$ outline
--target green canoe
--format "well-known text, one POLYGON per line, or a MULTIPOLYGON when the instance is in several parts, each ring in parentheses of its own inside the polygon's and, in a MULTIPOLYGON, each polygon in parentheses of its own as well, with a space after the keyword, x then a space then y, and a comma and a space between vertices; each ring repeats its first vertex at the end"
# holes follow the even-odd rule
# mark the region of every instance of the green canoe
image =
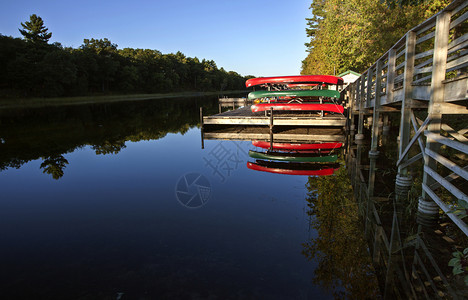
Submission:
POLYGON ((340 98, 340 92, 335 90, 289 90, 271 91, 259 90, 261 91, 256 91, 248 93, 248 99, 251 100, 261 98, 284 97, 298 98, 299 97, 323 97, 336 98, 340 98))
POLYGON ((292 153, 266 153, 249 150, 249 156, 256 159, 262 159, 282 161, 297 162, 333 162, 337 161, 337 155, 319 156, 306 156, 298 154, 292 153))

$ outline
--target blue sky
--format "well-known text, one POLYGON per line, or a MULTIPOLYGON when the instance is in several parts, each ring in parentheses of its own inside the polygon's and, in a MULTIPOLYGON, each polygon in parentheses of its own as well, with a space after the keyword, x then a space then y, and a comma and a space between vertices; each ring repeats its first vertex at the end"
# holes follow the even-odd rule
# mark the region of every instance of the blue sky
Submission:
POLYGON ((59 42, 66 46, 79 47, 85 38, 108 38, 121 49, 126 47, 155 49, 165 53, 181 51, 188 56, 215 60, 219 68, 222 67, 228 71, 235 71, 243 75, 266 76, 300 74, 301 62, 306 56, 304 43, 308 41, 305 32, 306 18, 310 16, 309 8, 311 0, 282 1, 278 0, 155 0, 151 1, 93 0, 48 0, 42 1, 24 0, 4 1, 0 5, 0 33, 8 36, 21 37, 19 30, 21 22, 29 21, 29 16, 34 13, 42 17, 46 26, 53 34, 51 42, 59 42))

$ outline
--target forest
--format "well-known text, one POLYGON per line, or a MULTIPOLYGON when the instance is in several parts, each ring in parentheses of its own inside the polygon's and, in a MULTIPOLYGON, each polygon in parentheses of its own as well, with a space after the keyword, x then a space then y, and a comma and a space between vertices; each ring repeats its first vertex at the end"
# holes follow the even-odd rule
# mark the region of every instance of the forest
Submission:
POLYGON ((306 33, 310 40, 306 45, 308 54, 302 63, 301 74, 339 74, 349 70, 361 73, 367 69, 410 29, 436 13, 449 4, 452 0, 386 0, 313 0, 310 6, 312 17, 307 19, 306 33))
POLYGON ((52 35, 45 26, 42 18, 34 14, 30 16, 30 20, 21 24, 20 32, 24 38, 14 38, 0 34, 0 97, 55 97, 112 94, 128 94, 191 91, 216 91, 245 89, 244 85, 246 78, 235 72, 218 68, 215 61, 188 57, 181 52, 164 54, 157 50, 128 48, 118 49, 118 45, 107 39, 84 39, 83 44, 77 49, 63 46, 59 43, 48 43, 52 35))

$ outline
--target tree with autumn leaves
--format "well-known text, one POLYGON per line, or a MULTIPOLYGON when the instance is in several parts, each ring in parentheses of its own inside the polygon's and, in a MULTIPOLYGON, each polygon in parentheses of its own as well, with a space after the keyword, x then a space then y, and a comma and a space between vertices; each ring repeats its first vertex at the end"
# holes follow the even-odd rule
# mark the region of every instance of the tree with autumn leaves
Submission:
POLYGON ((353 0, 313 0, 310 7, 313 16, 308 19, 308 26, 305 31, 310 38, 310 42, 306 43, 308 54, 302 63, 302 74, 338 74, 351 69, 358 72, 363 72, 369 67, 395 43, 410 29, 431 16, 449 4, 451 0, 405 1, 353 0))

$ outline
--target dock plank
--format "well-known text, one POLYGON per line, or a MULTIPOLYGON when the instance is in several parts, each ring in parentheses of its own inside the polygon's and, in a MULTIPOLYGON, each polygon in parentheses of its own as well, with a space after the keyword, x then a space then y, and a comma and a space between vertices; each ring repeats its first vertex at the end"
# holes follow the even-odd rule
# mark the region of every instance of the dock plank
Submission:
MULTIPOLYGON (((311 113, 279 112, 274 112, 273 124, 276 126, 337 126, 341 127, 346 125, 346 119, 343 115, 335 114, 331 114, 321 117, 316 114, 311 113)), ((203 123, 206 125, 270 125, 270 117, 265 115, 264 113, 252 113, 249 106, 237 109, 210 116, 203 117, 203 123)))

